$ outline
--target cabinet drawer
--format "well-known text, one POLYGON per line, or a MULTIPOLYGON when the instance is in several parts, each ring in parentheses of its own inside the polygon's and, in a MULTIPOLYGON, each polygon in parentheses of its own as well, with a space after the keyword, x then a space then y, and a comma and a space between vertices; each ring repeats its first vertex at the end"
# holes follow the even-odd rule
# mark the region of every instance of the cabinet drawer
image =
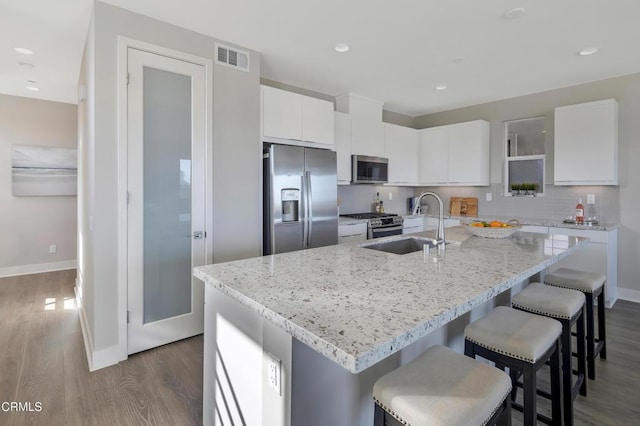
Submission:
MULTIPOLYGON (((430 229, 434 229, 438 227, 438 218, 428 217, 426 219, 426 226, 430 228, 430 229)), ((460 225, 460 220, 458 219, 444 219, 444 227, 446 228, 460 225)))
POLYGON ((544 234, 548 234, 549 232, 549 228, 545 226, 525 225, 523 225, 520 230, 522 232, 527 232, 544 234))
POLYGON ((608 231, 601 231, 585 230, 569 228, 563 228, 549 227, 549 234, 559 234, 572 236, 585 237, 590 239, 590 242, 608 244, 608 231))
POLYGON ((338 226, 338 236, 340 237, 359 236, 363 236, 366 240, 367 234, 367 223, 356 223, 354 224, 342 224, 338 226))

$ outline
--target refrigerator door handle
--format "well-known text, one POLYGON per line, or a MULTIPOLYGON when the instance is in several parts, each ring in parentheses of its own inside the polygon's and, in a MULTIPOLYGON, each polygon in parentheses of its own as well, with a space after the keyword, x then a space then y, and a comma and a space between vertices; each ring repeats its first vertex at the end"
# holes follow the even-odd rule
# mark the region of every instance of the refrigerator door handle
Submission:
POLYGON ((306 249, 307 245, 309 231, 308 226, 309 228, 308 207, 308 197, 307 193, 308 189, 306 183, 306 175, 302 175, 301 178, 302 197, 303 209, 302 209, 304 216, 302 221, 303 223, 303 234, 302 247, 306 249))
POLYGON ((312 195, 311 174, 309 171, 305 171, 307 191, 306 190, 307 198, 307 206, 308 206, 307 210, 308 214, 307 218, 308 228, 306 244, 307 249, 311 244, 311 239, 313 219, 313 210, 312 195))

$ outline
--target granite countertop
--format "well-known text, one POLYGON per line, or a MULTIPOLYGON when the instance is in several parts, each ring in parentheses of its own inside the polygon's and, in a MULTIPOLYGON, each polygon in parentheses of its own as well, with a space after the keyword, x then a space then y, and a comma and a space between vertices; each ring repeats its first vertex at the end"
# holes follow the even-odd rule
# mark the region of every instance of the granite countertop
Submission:
MULTIPOLYGON (((461 227, 447 228, 447 240, 452 242, 442 254, 433 249, 428 256, 421 251, 403 255, 397 255, 364 248, 358 243, 331 246, 198 267, 194 269, 194 275, 221 291, 352 373, 360 372, 545 268, 566 256, 587 240, 582 238, 517 232, 507 239, 487 239, 471 236, 461 227)), ((434 237, 433 230, 411 235, 434 237)), ((397 235, 384 240, 407 238, 397 235)))

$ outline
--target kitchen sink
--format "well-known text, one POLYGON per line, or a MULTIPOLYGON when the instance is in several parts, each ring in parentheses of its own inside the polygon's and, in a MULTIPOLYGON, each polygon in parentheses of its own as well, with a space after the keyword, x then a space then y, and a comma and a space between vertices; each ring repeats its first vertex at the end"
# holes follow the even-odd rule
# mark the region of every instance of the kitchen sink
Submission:
POLYGON ((436 240, 428 238, 416 237, 409 237, 405 238, 375 243, 367 243, 360 246, 364 248, 386 252, 401 255, 423 250, 425 243, 431 249, 436 247, 436 240))

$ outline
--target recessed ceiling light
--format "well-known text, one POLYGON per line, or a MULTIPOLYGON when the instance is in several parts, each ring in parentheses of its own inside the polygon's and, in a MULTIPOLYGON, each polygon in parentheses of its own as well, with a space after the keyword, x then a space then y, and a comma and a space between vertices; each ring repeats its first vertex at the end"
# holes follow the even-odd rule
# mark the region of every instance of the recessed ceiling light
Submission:
POLYGON ((26 62, 20 61, 18 63, 19 66, 29 68, 34 68, 35 66, 34 64, 26 62))
POLYGON ((507 11, 503 14, 503 18, 507 20, 512 20, 516 19, 520 17, 525 13, 525 9, 522 7, 516 7, 518 8, 513 8, 507 11))
POLYGON ((33 53, 33 51, 29 49, 20 47, 15 47, 14 50, 19 53, 27 55, 32 55, 33 53))
POLYGON ((577 53, 581 56, 586 56, 594 54, 599 51, 599 48, 595 47, 589 47, 581 50, 577 53))
POLYGON ((339 43, 335 45, 334 50, 339 53, 344 53, 349 51, 350 50, 350 46, 348 44, 344 43, 339 43))
POLYGON ((445 90, 447 89, 447 85, 443 84, 439 84, 439 85, 434 86, 435 90, 441 90, 439 91, 445 90))
POLYGON ((39 88, 35 86, 26 86, 26 89, 32 91, 39 91, 39 88))

